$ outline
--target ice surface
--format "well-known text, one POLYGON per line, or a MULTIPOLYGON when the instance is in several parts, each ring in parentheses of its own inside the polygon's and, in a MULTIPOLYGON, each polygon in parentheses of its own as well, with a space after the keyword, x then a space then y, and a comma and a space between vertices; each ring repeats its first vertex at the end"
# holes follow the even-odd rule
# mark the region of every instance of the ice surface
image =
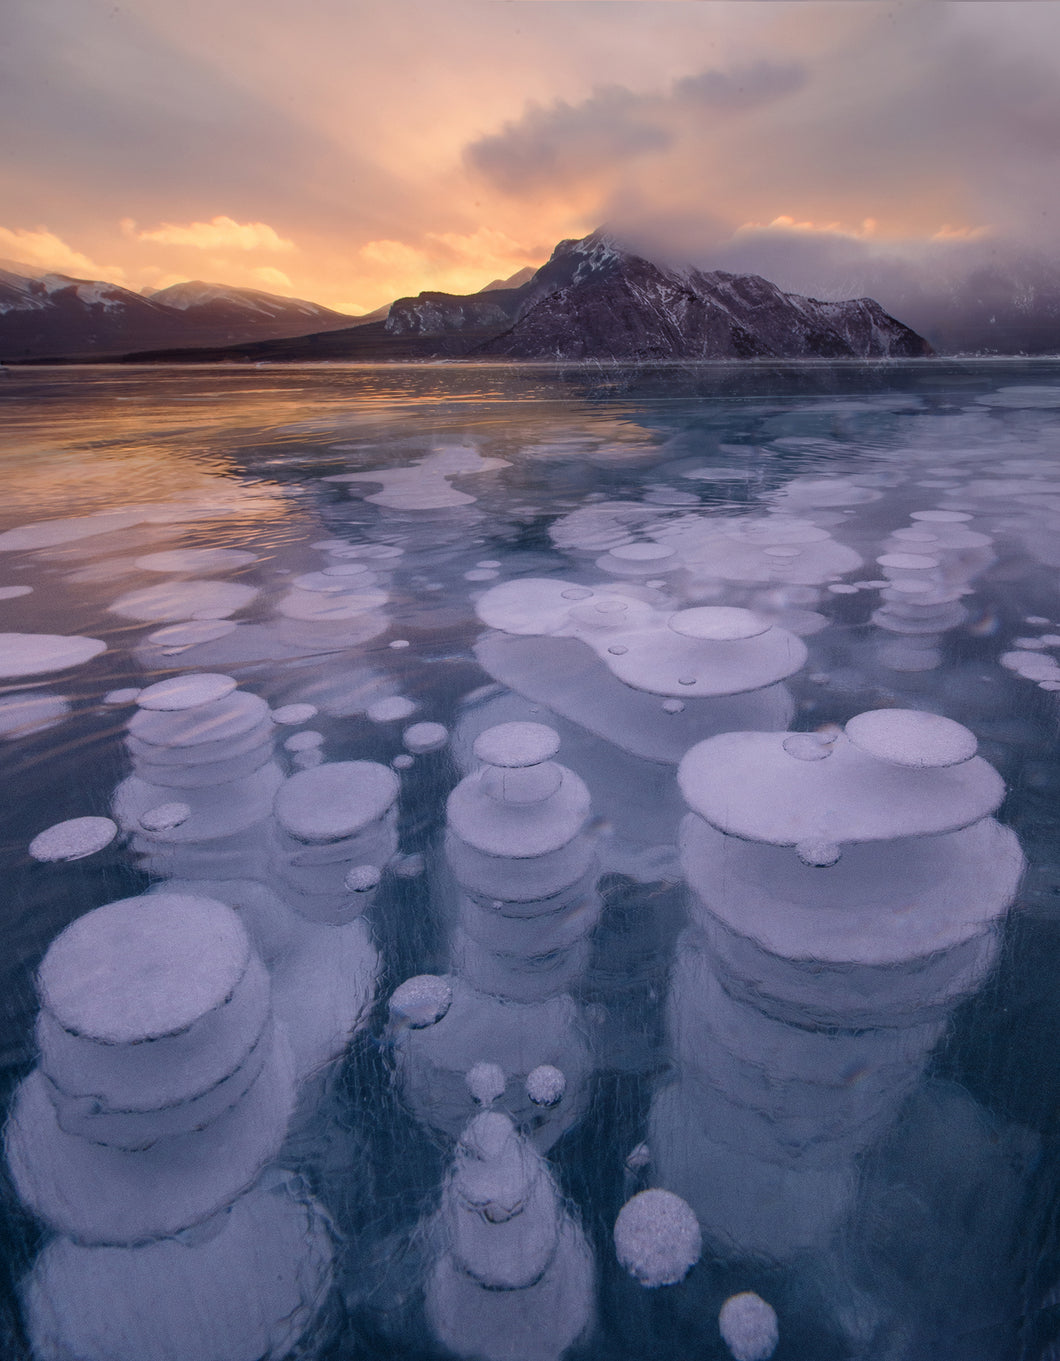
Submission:
POLYGON ((254 377, 233 372, 24 375, 48 402, 23 404, 10 436, 7 626, 109 649, 91 664, 13 674, 0 708, 10 766, 2 1052, 11 1074, 5 1140, 13 1192, 1 1220, 10 1269, 0 1337, 55 1361, 232 1361, 355 1352, 502 1361, 612 1361, 693 1351, 953 1361, 1048 1352, 1055 1342, 1051 1053, 1056 871, 1049 817, 1055 785, 1060 483, 1056 460, 1055 364, 933 363, 882 370, 725 366, 724 372, 420 366, 254 377), (98 856, 36 865, 25 849, 42 829, 108 805, 123 835, 98 856), (659 1197, 675 1197, 705 1259, 688 1273, 663 1216, 648 1216, 632 1278, 607 1237, 659 1197), (247 959, 210 929, 150 937, 172 898, 209 899, 243 931, 247 959), (123 929, 48 976, 99 905, 151 886, 123 929), (106 500, 133 468, 141 507, 106 500), (675 1261, 672 1285, 642 1290, 658 1263, 675 1261))
POLYGON ((106 650, 106 643, 97 639, 86 637, 15 633, 0 633, 0 678, 12 679, 44 674, 65 670, 82 665, 106 650))
POLYGON ((59 696, 32 692, 15 693, 0 697, 0 739, 15 740, 54 726, 70 713, 71 706, 67 700, 59 696))
POLYGON ((68 861, 80 859, 95 853, 111 843, 118 833, 118 826, 110 818, 89 816, 69 820, 56 824, 37 835, 30 843, 29 853, 33 859, 41 861, 68 861))

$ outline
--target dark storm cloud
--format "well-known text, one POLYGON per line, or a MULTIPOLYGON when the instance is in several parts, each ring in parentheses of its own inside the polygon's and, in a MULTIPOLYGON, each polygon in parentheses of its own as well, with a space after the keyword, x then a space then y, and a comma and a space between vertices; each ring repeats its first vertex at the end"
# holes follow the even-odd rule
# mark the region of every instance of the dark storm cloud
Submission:
POLYGON ((857 224, 868 216, 880 220, 884 232, 928 236, 943 226, 983 227, 1044 240, 1054 236, 1060 198, 1060 6, 1003 6, 953 5, 931 1, 904 5, 792 6, 792 24, 804 21, 807 55, 798 64, 764 60, 740 70, 705 70, 651 94, 615 86, 580 103, 530 109, 520 119, 467 147, 466 160, 503 192, 530 197, 547 187, 551 172, 568 184, 580 173, 599 187, 598 217, 639 232, 668 219, 678 223, 681 246, 697 213, 734 231, 749 220, 769 221, 781 215, 857 224), (1041 29, 1042 41, 1005 42, 1004 12, 1017 12, 1024 25, 1041 29))
POLYGON ((747 109, 763 105, 801 88, 806 78, 802 68, 794 64, 778 64, 762 61, 743 69, 729 72, 713 69, 679 80, 674 84, 670 102, 677 106, 723 109, 747 109))
POLYGON ((649 110, 652 102, 624 88, 610 87, 596 90, 589 98, 575 106, 559 100, 547 108, 531 106, 519 121, 506 124, 500 133, 483 138, 466 147, 466 162, 500 190, 518 195, 545 186, 558 186, 578 179, 602 164, 612 166, 637 155, 666 148, 672 140, 668 132, 650 119, 649 110))
POLYGON ((625 162, 669 148, 675 139, 673 120, 761 107, 799 88, 804 77, 798 66, 758 62, 742 70, 726 71, 709 69, 677 81, 666 95, 642 94, 620 86, 601 87, 579 104, 558 101, 547 107, 530 106, 519 120, 507 123, 500 132, 477 140, 465 149, 465 162, 498 189, 515 195, 531 193, 543 187, 565 185, 605 169, 610 172, 625 162))

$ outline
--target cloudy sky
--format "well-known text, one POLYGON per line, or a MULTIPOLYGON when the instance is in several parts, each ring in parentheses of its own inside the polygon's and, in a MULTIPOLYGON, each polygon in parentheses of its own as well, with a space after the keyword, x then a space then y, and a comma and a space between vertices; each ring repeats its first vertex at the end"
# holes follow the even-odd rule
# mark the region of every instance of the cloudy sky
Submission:
POLYGON ((297 295, 357 313, 426 287, 465 292, 545 259, 556 241, 608 223, 657 253, 710 266, 757 269, 785 285, 841 294, 869 264, 902 260, 936 271, 975 257, 1060 255, 1060 4, 1044 0, 300 0, 0 0, 0 109, 6 153, 0 161, 0 257, 141 289, 199 277, 297 295))

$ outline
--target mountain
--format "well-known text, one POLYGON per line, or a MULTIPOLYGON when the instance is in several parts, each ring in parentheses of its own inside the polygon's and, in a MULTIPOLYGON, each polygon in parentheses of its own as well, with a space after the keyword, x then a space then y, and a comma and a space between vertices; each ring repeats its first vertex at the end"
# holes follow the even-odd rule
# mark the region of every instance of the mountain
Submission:
POLYGON ((786 293, 760 276, 666 268, 622 249, 610 235, 598 231, 585 239, 560 242, 549 261, 527 286, 527 302, 515 312, 512 325, 477 349, 481 355, 525 359, 694 360, 728 358, 871 358, 914 357, 933 352, 924 338, 889 315, 872 298, 827 302, 786 293))
POLYGON ((31 267, 5 261, 0 268, 0 361, 47 357, 116 358, 131 351, 167 346, 218 346, 249 340, 293 336, 356 325, 356 319, 313 303, 252 290, 194 281, 142 295, 107 282, 76 279, 62 274, 34 274, 31 267))
POLYGON ((531 279, 536 271, 534 266, 527 266, 503 280, 497 279, 486 285, 479 292, 483 293, 502 289, 517 288, 531 279))
POLYGON ((166 352, 128 357, 133 360, 375 361, 444 358, 485 358, 649 361, 730 358, 885 358, 932 354, 931 345, 869 298, 828 303, 784 292, 760 276, 666 268, 622 248, 610 235, 600 230, 583 239, 560 242, 548 262, 527 277, 525 271, 471 295, 456 295, 427 291, 392 302, 384 321, 292 339, 192 352, 166 352))
POLYGON ((1060 350, 1060 269, 1049 261, 1029 258, 984 262, 953 277, 940 276, 916 279, 888 290, 888 302, 894 302, 909 322, 930 337, 937 348, 948 353, 983 354, 1057 354, 1060 350))

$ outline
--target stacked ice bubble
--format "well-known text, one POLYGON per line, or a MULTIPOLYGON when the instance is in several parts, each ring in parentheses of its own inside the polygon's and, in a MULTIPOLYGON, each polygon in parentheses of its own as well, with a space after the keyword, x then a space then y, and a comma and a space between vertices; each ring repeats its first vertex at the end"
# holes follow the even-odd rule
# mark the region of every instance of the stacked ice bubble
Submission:
POLYGON ((282 1183, 258 1181, 283 1141, 294 1098, 294 1075, 286 1038, 272 1020, 267 973, 233 910, 205 897, 162 893, 110 903, 79 918, 53 942, 40 968, 39 1066, 18 1089, 6 1135, 7 1160, 16 1190, 26 1205, 58 1235, 46 1247, 25 1285, 28 1328, 39 1361, 212 1361, 220 1355, 239 1361, 284 1357, 309 1323, 330 1281, 330 1240, 314 1202, 293 1197, 282 1183))
POLYGON ((912 512, 910 526, 893 531, 876 561, 887 584, 881 592, 881 606, 872 614, 873 623, 893 636, 878 651, 879 659, 892 670, 914 672, 932 670, 941 663, 941 636, 965 622, 969 614, 960 599, 971 590, 970 582, 994 560, 991 537, 973 530, 967 525, 972 515, 956 510, 934 509, 912 512))
POLYGON ((546 1149, 584 1110, 589 1059, 579 1008, 568 992, 587 967, 590 934, 600 915, 594 838, 585 831, 590 809, 588 790, 574 773, 552 760, 560 745, 556 732, 543 724, 509 723, 486 730, 474 744, 482 766, 456 786, 449 798, 446 853, 458 887, 450 944, 452 975, 445 979, 427 976, 407 981, 391 998, 391 1039, 405 1098, 423 1120, 455 1136, 478 1105, 499 1104, 546 1149))
POLYGON ((273 984, 277 1010, 285 1019, 300 1073, 306 1074, 341 1054, 367 1015, 373 996, 379 960, 364 914, 373 901, 384 867, 397 851, 396 810, 399 782, 392 770, 371 761, 329 762, 288 777, 278 792, 270 828, 270 886, 289 912, 280 942, 273 946, 273 984))
POLYGON ((275 816, 270 825, 271 865, 274 885, 291 907, 306 920, 336 925, 359 917, 371 901, 381 870, 397 851, 396 806, 400 783, 393 771, 373 761, 329 762, 288 777, 275 797, 275 816), (374 870, 374 880, 369 884, 367 870, 374 870), (359 871, 352 886, 350 874, 359 871))
POLYGON ((975 988, 995 959, 998 921, 1013 898, 1023 865, 1017 839, 990 816, 1004 795, 1003 780, 976 752, 975 735, 954 721, 915 710, 876 710, 858 715, 842 729, 790 734, 739 732, 719 736, 692 748, 679 768, 680 787, 692 810, 682 826, 682 861, 691 890, 692 925, 680 942, 669 1004, 670 1031, 679 1065, 678 1080, 655 1097, 651 1146, 662 1183, 690 1201, 707 1236, 733 1250, 778 1257, 830 1242, 850 1202, 857 1156, 892 1120, 957 1001, 975 988))
POLYGON ((587 964, 589 935, 599 918, 600 901, 595 889, 597 870, 594 840, 585 830, 590 812, 589 792, 578 776, 552 759, 561 747, 557 732, 541 723, 507 723, 485 730, 474 742, 474 753, 484 765, 459 783, 448 798, 446 853, 461 892, 451 943, 452 968, 480 991, 520 1001, 534 1001, 568 989, 587 964))
POLYGON ((593 1265, 589 1247, 579 1227, 564 1206, 547 1165, 504 1115, 490 1110, 475 1117, 462 1133, 432 1229, 438 1257, 425 1288, 427 1317, 437 1339, 453 1353, 482 1361, 557 1361, 589 1327, 592 1317, 593 1265))
POLYGON ((562 735, 565 760, 589 786, 596 811, 612 824, 615 836, 602 853, 606 865, 640 876, 636 849, 671 842, 678 813, 671 770, 691 745, 709 735, 745 726, 786 728, 794 706, 782 681, 803 666, 807 649, 798 637, 743 608, 712 606, 672 611, 641 598, 638 587, 614 583, 592 588, 553 579, 527 578, 493 587, 477 603, 478 616, 493 630, 475 645, 480 665, 513 693, 469 709, 461 728, 465 742, 493 720, 542 717, 562 735))
POLYGON ((135 770, 116 790, 113 809, 145 866, 187 891, 204 891, 237 908, 270 969, 276 1014, 285 1021, 298 1075, 304 1078, 341 1053, 364 1018, 373 995, 378 958, 367 924, 361 920, 384 865, 396 849, 394 802, 399 788, 392 770, 369 762, 333 763, 285 779, 274 758, 275 722, 264 700, 238 688, 232 677, 209 673, 190 673, 140 690, 127 741, 135 770))
POLYGON ((129 834, 144 867, 159 875, 204 879, 254 878, 259 872, 264 850, 264 827, 283 776, 274 759, 273 721, 264 700, 238 688, 232 677, 213 673, 189 673, 147 687, 137 695, 138 713, 130 720, 126 744, 135 770, 114 792, 114 814, 119 823, 129 834))

